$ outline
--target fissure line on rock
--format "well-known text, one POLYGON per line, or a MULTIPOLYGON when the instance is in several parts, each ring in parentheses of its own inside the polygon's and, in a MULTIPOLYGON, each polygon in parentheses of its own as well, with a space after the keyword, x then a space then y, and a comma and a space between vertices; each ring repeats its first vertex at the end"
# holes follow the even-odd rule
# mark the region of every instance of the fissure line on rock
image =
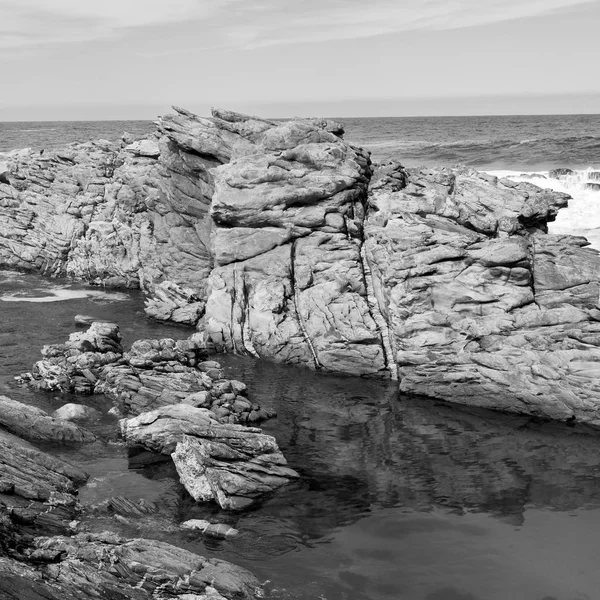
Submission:
POLYGON ((533 303, 541 310, 542 307, 539 304, 537 300, 535 284, 535 240, 532 235, 530 239, 531 247, 531 288, 533 296, 533 303))
POLYGON ((298 324, 311 353, 313 358, 316 370, 322 369, 322 365, 320 363, 315 349, 304 326, 299 309, 299 293, 296 285, 295 276, 295 266, 296 244, 296 240, 293 240, 291 245, 290 256, 290 280, 292 289, 292 293, 294 301, 294 308, 298 324))
POLYGON ((366 301, 370 316, 375 324, 383 352, 385 366, 390 372, 392 379, 398 379, 398 370, 394 359, 394 355, 391 341, 389 328, 381 312, 374 288, 372 272, 366 254, 366 250, 364 242, 364 219, 360 229, 359 244, 359 262, 362 274, 366 292, 366 301))
POLYGON ((242 288, 244 304, 243 311, 243 320, 241 332, 242 343, 244 348, 254 357, 259 358, 259 356, 255 349, 251 339, 252 329, 249 324, 250 318, 250 306, 248 288, 244 274, 242 272, 242 288))

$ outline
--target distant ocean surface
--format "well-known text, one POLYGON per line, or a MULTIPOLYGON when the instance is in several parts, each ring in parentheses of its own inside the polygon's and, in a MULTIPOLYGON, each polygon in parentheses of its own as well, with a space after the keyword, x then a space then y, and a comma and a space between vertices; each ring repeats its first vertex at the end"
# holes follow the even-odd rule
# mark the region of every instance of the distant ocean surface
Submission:
MULTIPOLYGON (((542 115, 535 116, 412 117, 400 118, 341 118, 346 130, 345 140, 370 150, 374 161, 400 160, 405 166, 463 165, 570 193, 573 197, 568 210, 562 210, 552 230, 557 233, 576 233, 588 237, 595 247, 600 248, 600 193, 588 184, 598 181, 594 172, 600 171, 600 115, 542 115), (561 180, 548 179, 548 170, 560 167, 572 169, 575 173, 561 180)), ((86 122, 0 122, 0 152, 29 147, 37 149, 56 147, 70 142, 97 139, 118 140, 124 131, 141 138, 155 130, 152 121, 90 121, 86 122)))

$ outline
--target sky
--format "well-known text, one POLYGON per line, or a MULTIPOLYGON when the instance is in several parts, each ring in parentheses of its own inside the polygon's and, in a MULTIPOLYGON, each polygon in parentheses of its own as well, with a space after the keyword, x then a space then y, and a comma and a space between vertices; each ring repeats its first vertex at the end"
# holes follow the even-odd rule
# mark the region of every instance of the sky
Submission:
POLYGON ((600 55, 600 0, 341 0, 0 0, 0 120, 154 119, 175 104, 206 115, 211 105, 271 117, 310 116, 407 116, 434 115, 600 113, 600 79, 597 74, 600 55))

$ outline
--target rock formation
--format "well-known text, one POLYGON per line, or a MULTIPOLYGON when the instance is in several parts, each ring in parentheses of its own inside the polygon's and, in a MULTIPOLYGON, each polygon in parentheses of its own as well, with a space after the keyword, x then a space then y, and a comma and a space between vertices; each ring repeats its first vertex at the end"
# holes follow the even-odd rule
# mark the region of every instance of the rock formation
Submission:
POLYGON ((265 494, 271 492, 297 478, 298 474, 290 468, 278 447, 275 438, 261 433, 260 429, 233 424, 220 424, 209 410, 179 404, 146 413, 131 419, 125 419, 120 422, 121 432, 127 443, 132 446, 141 446, 151 451, 172 455, 182 483, 196 501, 215 500, 222 508, 237 510, 251 505, 265 494))
POLYGON ((0 184, 0 264, 112 283, 139 285, 147 292, 149 313, 160 318, 196 324, 216 348, 333 372, 399 378, 401 390, 459 402, 561 419, 574 419, 600 425, 596 396, 600 360, 599 257, 582 238, 547 235, 547 223, 568 200, 566 195, 464 169, 405 169, 396 164, 373 168, 367 152, 344 143, 339 124, 309 120, 274 122, 217 110, 207 120, 177 108, 176 113, 159 120, 160 141, 129 144, 90 143, 39 157, 29 155, 12 158, 0 184))
POLYGON ((8 431, 31 441, 46 442, 79 443, 90 443, 96 441, 96 436, 91 432, 66 420, 50 416, 41 409, 18 402, 4 396, 0 396, 0 426, 8 431))
MULTIPOLYGON (((226 423, 256 423, 272 417, 276 414, 248 400, 246 385, 239 381, 226 379, 219 363, 215 361, 209 361, 205 343, 196 335, 186 340, 136 340, 128 352, 124 351, 118 326, 113 323, 95 321, 86 332, 74 332, 66 343, 45 346, 42 350, 44 359, 35 363, 31 373, 24 373, 17 379, 39 390, 85 394, 102 393, 115 402, 116 406, 122 414, 135 415, 160 407, 181 403, 190 406, 212 409, 214 418, 226 423)), ((7 425, 10 414, 15 427, 19 424, 18 410, 9 411, 10 405, 0 400, 0 423, 7 425)), ((52 425, 50 417, 42 415, 42 411, 21 405, 26 414, 33 413, 38 430, 48 421, 48 428, 52 425)), ((78 436, 68 433, 68 428, 79 431, 75 425, 61 421, 64 439, 78 436)), ((69 405, 61 409, 64 414, 69 414, 69 405)))
POLYGON ((27 442, 0 429, 0 597, 8 599, 60 599, 75 600, 83 597, 132 598, 143 600, 154 598, 197 598, 251 600, 259 593, 259 583, 248 571, 221 560, 208 559, 159 541, 141 539, 127 540, 110 533, 91 533, 72 535, 76 524, 73 520, 80 510, 77 500, 77 485, 87 480, 87 474, 73 466, 36 449, 27 442))

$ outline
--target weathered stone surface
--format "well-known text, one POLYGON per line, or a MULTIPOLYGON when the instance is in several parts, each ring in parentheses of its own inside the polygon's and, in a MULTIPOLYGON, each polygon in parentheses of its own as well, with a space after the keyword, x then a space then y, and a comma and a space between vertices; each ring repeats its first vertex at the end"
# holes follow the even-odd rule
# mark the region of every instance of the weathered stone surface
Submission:
POLYGON ((474 172, 442 170, 404 170, 396 167, 394 178, 382 173, 380 179, 373 181, 365 230, 366 258, 378 280, 377 301, 389 325, 389 339, 398 367, 401 390, 469 404, 562 419, 573 418, 600 424, 599 412, 594 400, 600 368, 600 327, 595 318, 599 288, 597 271, 598 253, 586 248, 583 239, 546 235, 545 224, 565 201, 565 197, 533 186, 482 177, 474 172))
POLYGON ((32 373, 22 376, 23 380, 27 381, 36 389, 69 393, 89 394, 93 393, 102 367, 120 360, 123 354, 123 349, 121 345, 121 336, 117 325, 109 322, 93 322, 87 331, 72 333, 66 343, 45 346, 41 351, 45 358, 35 364, 32 373))
MULTIPOLYGON (((79 600, 83 598, 129 598, 143 600, 166 598, 194 598, 251 600, 261 594, 259 582, 246 570, 221 560, 206 558, 156 540, 136 539, 122 539, 111 533, 80 534, 69 538, 71 523, 79 511, 76 494, 76 484, 86 481, 88 475, 69 464, 41 452, 17 437, 0 430, 0 598, 20 600, 79 600), (41 533, 54 537, 32 537, 41 533)), ((224 533, 223 528, 214 526, 214 534, 224 533)), ((127 503, 121 499, 114 503, 121 508, 127 503)), ((147 506, 138 504, 140 511, 147 506)))
POLYGON ((147 600, 162 598, 187 598, 251 600, 260 595, 260 584, 249 571, 218 559, 209 559, 156 540, 137 539, 127 540, 107 532, 95 534, 81 534, 71 537, 36 538, 32 547, 26 550, 25 560, 36 567, 12 560, 0 559, 0 572, 3 576, 0 591, 7 585, 18 586, 21 581, 27 582, 22 589, 30 589, 39 595, 31 598, 78 600, 83 597, 100 598, 126 598, 136 600, 147 600))
MULTIPOLYGON (((316 120, 270 121, 218 110, 205 119, 179 108, 159 121, 159 159, 100 142, 38 157, 26 153, 9 157, 7 183, 0 183, 0 264, 89 277, 100 270, 109 279, 138 280, 148 295, 148 311, 159 318, 198 323, 209 343, 220 349, 332 372, 400 378, 400 389, 456 401, 556 418, 572 418, 600 425, 596 399, 597 332, 600 315, 597 290, 600 259, 581 239, 547 235, 547 226, 569 197, 523 182, 518 183, 465 169, 405 169, 395 163, 373 169, 367 153, 343 142, 339 124, 316 120), (115 177, 122 181, 123 193, 111 189, 115 177), (101 269, 90 257, 101 256, 101 269)), ((211 405, 222 420, 238 413, 224 391, 226 407, 211 405)), ((206 406, 206 395, 187 399, 191 405, 206 406)), ((568 177, 569 169, 557 169, 550 177, 568 177)), ((172 392, 176 394, 209 391, 189 388, 172 392)), ((131 385, 140 383, 137 372, 131 385)))
MULTIPOLYGON (((206 343, 196 334, 185 340, 136 340, 128 352, 123 351, 118 325, 105 322, 93 322, 87 331, 73 333, 65 344, 45 346, 42 351, 46 359, 36 362, 31 373, 20 375, 20 380, 31 385, 36 389, 85 394, 102 393, 115 402, 120 414, 138 414, 160 407, 179 403, 211 409, 220 422, 239 423, 256 422, 273 417, 275 413, 247 400, 247 388, 242 382, 225 379, 219 362, 205 360, 208 356, 206 343)), ((69 420, 94 416, 85 407, 77 409, 75 405, 67 405, 56 411, 55 416, 69 420)))
POLYGON ((91 432, 68 421, 54 418, 50 416, 42 410, 10 399, 4 396, 0 396, 0 425, 9 431, 28 440, 67 443, 90 443, 96 441, 96 436, 91 432))
POLYGON ((183 484, 195 500, 202 501, 216 500, 222 508, 239 509, 250 505, 262 496, 298 477, 297 473, 289 468, 273 437, 261 433, 260 429, 231 424, 221 424, 210 411, 179 404, 148 412, 131 419, 120 420, 121 432, 129 446, 139 445, 151 451, 171 454, 183 484))
POLYGON ((286 466, 287 462, 279 450, 273 437, 253 432, 229 432, 224 436, 201 438, 203 437, 184 435, 182 441, 178 443, 172 457, 180 477, 182 483, 193 498, 198 501, 216 501, 223 509, 240 510, 253 504, 265 495, 273 492, 299 476, 295 471, 286 466))

